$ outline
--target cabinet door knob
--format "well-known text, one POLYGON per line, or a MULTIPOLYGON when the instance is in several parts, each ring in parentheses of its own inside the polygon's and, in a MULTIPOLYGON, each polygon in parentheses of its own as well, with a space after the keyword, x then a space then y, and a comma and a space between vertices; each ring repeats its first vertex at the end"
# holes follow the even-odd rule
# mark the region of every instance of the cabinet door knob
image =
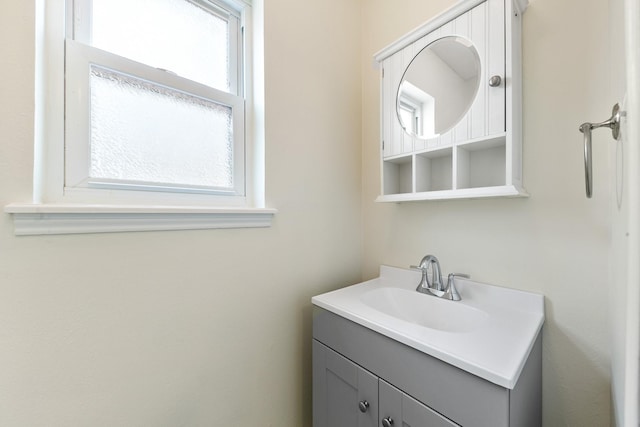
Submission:
POLYGON ((493 87, 497 87, 501 85, 502 79, 499 75, 495 75, 491 77, 489 81, 489 86, 493 87))
POLYGON ((394 424, 394 422, 392 418, 391 417, 387 417, 382 420, 382 426, 385 427, 392 427, 394 424))
POLYGON ((359 402, 359 408, 360 412, 365 413, 366 413, 370 405, 367 400, 364 400, 359 402))

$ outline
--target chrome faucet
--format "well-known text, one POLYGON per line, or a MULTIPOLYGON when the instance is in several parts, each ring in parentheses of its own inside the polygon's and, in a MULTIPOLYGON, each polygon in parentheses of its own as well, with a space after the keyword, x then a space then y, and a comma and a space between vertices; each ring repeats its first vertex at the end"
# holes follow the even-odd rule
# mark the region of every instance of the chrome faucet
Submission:
POLYGON ((440 265, 437 258, 432 255, 425 255, 418 266, 411 265, 411 268, 422 272, 422 277, 416 289, 418 292, 458 302, 461 298, 455 285, 455 277, 471 278, 469 275, 460 273, 452 273, 448 275, 447 285, 445 289, 442 279, 440 265), (428 273, 431 269, 431 274, 428 273))
POLYGON ((422 259, 418 266, 411 266, 411 268, 419 270, 422 272, 422 278, 417 288, 416 289, 418 292, 430 294, 432 289, 439 291, 443 291, 443 285, 440 265, 438 259, 432 255, 425 255, 422 259), (431 268, 431 275, 428 274, 431 268))

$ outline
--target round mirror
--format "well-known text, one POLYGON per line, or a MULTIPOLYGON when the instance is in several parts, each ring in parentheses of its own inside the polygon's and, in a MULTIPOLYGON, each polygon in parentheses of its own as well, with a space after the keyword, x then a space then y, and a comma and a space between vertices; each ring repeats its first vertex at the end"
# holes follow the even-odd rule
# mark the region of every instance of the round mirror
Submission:
POLYGON ((455 126, 466 113, 471 106, 478 90, 480 81, 480 60, 477 50, 469 40, 456 36, 447 36, 434 41, 428 45, 417 54, 406 69, 400 84, 397 96, 397 113, 400 122, 407 133, 425 139, 435 137, 446 132, 455 126))

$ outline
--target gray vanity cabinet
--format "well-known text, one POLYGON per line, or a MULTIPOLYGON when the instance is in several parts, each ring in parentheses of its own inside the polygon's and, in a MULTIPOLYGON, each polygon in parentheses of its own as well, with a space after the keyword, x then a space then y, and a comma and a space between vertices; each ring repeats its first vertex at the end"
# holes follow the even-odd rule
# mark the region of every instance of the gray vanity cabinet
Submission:
POLYGON ((378 410, 378 378, 369 372, 320 343, 313 340, 313 427, 377 427, 378 410))
POLYGON ((313 423, 314 427, 374 427, 387 424, 392 426, 411 427, 453 427, 458 426, 403 392, 322 344, 314 340, 313 345, 313 423))
POLYGON ((537 336, 514 389, 506 388, 476 376, 322 308, 314 307, 313 332, 313 427, 371 427, 376 426, 391 427, 541 427, 541 338, 537 336), (368 405, 360 412, 360 403, 366 401, 368 405))

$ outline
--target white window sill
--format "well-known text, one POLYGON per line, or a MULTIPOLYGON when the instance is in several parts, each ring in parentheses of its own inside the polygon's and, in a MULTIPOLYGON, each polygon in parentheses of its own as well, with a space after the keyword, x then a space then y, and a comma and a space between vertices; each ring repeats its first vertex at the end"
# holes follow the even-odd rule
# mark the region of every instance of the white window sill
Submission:
POLYGON ((265 208, 227 208, 152 206, 118 205, 54 204, 35 204, 13 203, 5 206, 5 212, 13 215, 15 235, 75 234, 90 233, 171 230, 270 227, 273 217, 277 210, 265 208))

